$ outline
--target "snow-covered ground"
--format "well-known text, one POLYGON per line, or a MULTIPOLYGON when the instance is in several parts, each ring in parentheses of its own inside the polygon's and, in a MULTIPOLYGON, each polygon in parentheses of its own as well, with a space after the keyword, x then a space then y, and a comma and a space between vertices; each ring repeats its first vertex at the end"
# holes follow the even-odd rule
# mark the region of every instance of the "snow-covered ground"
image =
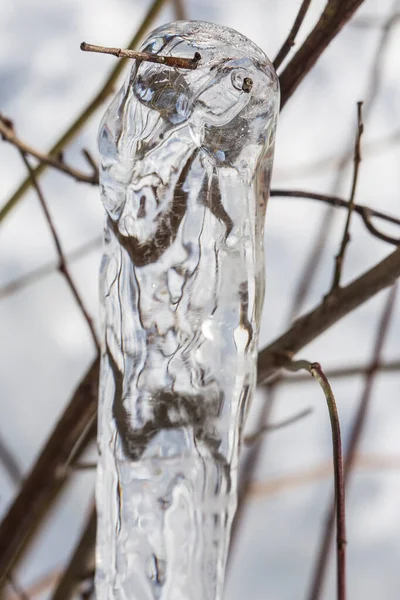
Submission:
MULTIPOLYGON (((80 41, 123 47, 140 22, 150 3, 131 0, 8 0, 0 4, 0 111, 12 119, 20 136, 42 150, 50 147, 99 87, 116 58, 81 54, 80 41)), ((0 347, 0 436, 26 473, 93 356, 90 334, 60 274, 55 273, 0 301, 1 342, 0 347)), ((284 109, 279 123, 273 186, 332 193, 337 171, 334 160, 309 168, 323 158, 338 157, 354 143, 356 100, 367 99, 371 68, 382 32, 380 26, 399 2, 367 0, 353 20, 336 39, 284 109), (376 26, 365 27, 371 17, 376 26)), ((249 503, 241 538, 230 565, 226 599, 294 600, 305 598, 332 485, 330 476, 312 482, 255 495, 249 503)), ((348 493, 349 598, 397 600, 400 592, 400 468, 357 468, 348 493)), ((267 290, 261 338, 261 347, 284 331, 291 298, 325 209, 315 202, 273 198, 268 207, 266 234, 267 290)), ((368 149, 372 142, 400 130, 400 22, 390 35, 379 72, 382 81, 365 125, 364 152, 357 194, 358 202, 398 215, 400 211, 400 148, 391 144, 378 153, 368 149)), ((256 476, 259 483, 312 468, 331 458, 330 430, 325 403, 317 386, 312 382, 280 388, 271 418, 275 422, 311 405, 313 414, 296 425, 269 434, 256 476)), ((17 578, 24 586, 65 563, 92 500, 93 473, 84 472, 75 476, 23 561, 17 578)), ((188 18, 212 21, 235 28, 258 43, 273 58, 293 22, 301 0, 187 0, 188 18)), ((29 192, 0 227, 0 287, 56 257, 49 232, 34 193, 29 192)), ((101 234, 103 213, 97 189, 73 181, 59 173, 47 172, 41 182, 66 253, 101 234)), ((377 325, 387 293, 383 292, 339 323, 300 353, 304 357, 321 362, 326 367, 358 363, 369 359, 377 325)), ((396 374, 378 376, 360 452, 400 460, 400 377, 396 374)), ((344 270, 345 283, 389 254, 393 247, 371 237, 356 216, 344 270)), ((338 212, 304 309, 317 304, 328 288, 346 215, 338 212)), ((72 271, 91 313, 97 317, 97 284, 100 255, 99 247, 72 265, 72 271)), ((345 441, 363 386, 360 377, 334 382, 345 441)), ((7 144, 0 143, 1 184, 0 201, 6 200, 26 173, 17 152, 7 144)), ((79 151, 84 146, 96 153, 96 133, 102 108, 65 153, 66 160, 85 167, 79 151)), ((400 302, 384 350, 385 358, 399 358, 400 302)), ((0 512, 4 512, 17 490, 0 465, 0 512)), ((314 0, 299 36, 300 43, 318 18, 325 1, 314 0)), ((350 189, 351 162, 337 190, 347 197, 350 189)), ((324 599, 334 598, 334 558, 324 599)), ((157 24, 175 19, 173 9, 168 6, 160 13, 157 24)), ((256 418, 250 414, 249 430, 256 418)))

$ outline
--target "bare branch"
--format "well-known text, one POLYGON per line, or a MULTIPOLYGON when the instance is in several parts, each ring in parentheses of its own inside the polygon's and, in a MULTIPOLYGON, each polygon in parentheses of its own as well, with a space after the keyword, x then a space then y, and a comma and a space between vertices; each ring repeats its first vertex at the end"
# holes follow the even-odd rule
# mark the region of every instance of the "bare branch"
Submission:
MULTIPOLYGON (((384 342, 387 334, 395 303, 396 293, 396 286, 394 286, 390 292, 381 318, 378 326, 376 339, 369 371, 366 377, 363 394, 351 428, 345 462, 345 484, 347 485, 355 458, 355 454, 361 437, 370 404, 374 380, 377 372, 376 366, 379 362, 384 342)), ((331 505, 327 517, 325 527, 320 544, 319 550, 311 584, 310 592, 308 596, 310 600, 318 600, 321 596, 326 570, 333 529, 334 515, 334 505, 331 505)))
POLYGON ((91 333, 94 344, 99 353, 100 348, 93 322, 87 310, 71 276, 64 256, 59 238, 42 192, 39 186, 32 168, 24 152, 20 151, 22 158, 31 177, 32 182, 43 210, 45 217, 50 229, 59 259, 59 263, 58 268, 65 278, 79 308, 86 321, 91 333))
POLYGON ((337 600, 346 600, 346 528, 345 505, 345 486, 342 455, 342 450, 340 426, 339 418, 335 399, 330 384, 319 363, 310 363, 304 360, 285 363, 285 368, 292 371, 297 371, 303 369, 308 371, 318 382, 325 396, 328 408, 331 426, 333 451, 333 459, 335 490, 335 501, 333 505, 332 520, 333 525, 334 516, 334 510, 336 505, 336 528, 337 532, 336 547, 337 569, 337 600))
MULTIPOLYGON (((326 372, 327 377, 331 380, 336 378, 339 379, 363 375, 364 376, 370 372, 370 366, 366 365, 353 365, 351 366, 342 366, 328 369, 326 372)), ((376 366, 376 370, 380 373, 391 373, 400 371, 400 360, 395 360, 391 361, 388 361, 384 363, 378 363, 376 366)), ((281 378, 280 382, 283 384, 300 383, 305 383, 310 381, 306 375, 299 374, 293 376, 281 378)))
POLYGON ((182 68, 192 70, 196 69, 201 58, 200 54, 196 52, 193 58, 186 58, 169 56, 165 56, 144 52, 135 51, 127 49, 115 48, 89 44, 85 42, 81 42, 80 49, 83 51, 113 55, 119 58, 125 58, 156 63, 175 68, 182 68))
POLYGON ((273 62, 275 70, 279 70, 278 69, 288 54, 295 43, 295 39, 302 24, 307 13, 309 7, 311 3, 311 0, 303 0, 291 30, 290 31, 288 36, 279 51, 276 57, 273 62))
POLYGON ((65 164, 63 161, 41 152, 30 146, 21 140, 16 134, 12 122, 7 118, 0 114, 0 136, 6 141, 14 146, 24 154, 28 154, 34 157, 40 161, 40 163, 45 164, 65 173, 78 181, 98 185, 98 171, 93 169, 92 175, 88 175, 76 169, 65 164))
MULTIPOLYGON (((17 292, 27 286, 36 283, 45 277, 55 272, 58 268, 58 263, 54 263, 54 261, 50 261, 42 266, 37 268, 0 288, 0 300, 7 297, 12 294, 17 292)), ((102 237, 97 237, 87 242, 86 242, 74 250, 64 256, 68 264, 69 264, 81 258, 101 245, 102 237)))
POLYGON ((357 132, 354 150, 354 168, 351 192, 348 207, 347 217, 339 252, 335 258, 335 267, 333 281, 330 293, 336 292, 340 285, 340 282, 345 254, 347 246, 350 240, 350 225, 355 203, 355 194, 358 180, 359 168, 361 160, 361 137, 363 132, 362 109, 362 102, 357 102, 357 132))

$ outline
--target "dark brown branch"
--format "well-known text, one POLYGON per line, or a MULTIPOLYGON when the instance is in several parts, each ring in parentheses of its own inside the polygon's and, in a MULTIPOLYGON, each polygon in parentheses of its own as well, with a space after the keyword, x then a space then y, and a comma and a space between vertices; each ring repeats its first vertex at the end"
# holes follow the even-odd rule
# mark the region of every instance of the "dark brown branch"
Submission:
POLYGON ((344 26, 351 18, 355 12, 363 2, 363 0, 328 0, 324 10, 319 20, 312 31, 280 76, 281 98, 281 107, 283 107, 295 91, 308 72, 310 71, 326 48, 344 26))
MULTIPOLYGON (((377 218, 400 226, 400 219, 393 216, 360 204, 353 204, 353 211, 361 217, 366 227, 372 235, 386 242, 396 245, 400 245, 400 238, 394 238, 378 230, 371 222, 371 218, 377 218)), ((347 208, 348 210, 349 202, 337 196, 299 190, 289 190, 275 189, 270 192, 271 197, 301 198, 320 201, 334 207, 347 208)))
POLYGON ((58 268, 60 272, 65 278, 70 289, 81 312, 85 319, 91 333, 94 344, 99 353, 100 348, 93 322, 86 308, 75 284, 71 276, 64 256, 59 238, 42 192, 37 181, 32 168, 24 152, 20 151, 22 158, 31 177, 33 186, 36 192, 47 222, 49 226, 58 257, 59 261, 58 268))
POLYGON ((337 531, 336 546, 337 568, 337 600, 346 600, 346 542, 345 493, 345 487, 343 465, 340 425, 336 402, 330 384, 319 363, 310 363, 304 360, 301 360, 293 362, 289 361, 285 366, 285 368, 292 371, 307 370, 318 382, 324 393, 327 403, 331 425, 333 454, 333 460, 335 491, 335 501, 333 505, 332 518, 332 526, 334 521, 335 508, 336 506, 336 527, 337 531))
POLYGON ((200 54, 196 52, 193 58, 187 58, 168 56, 163 56, 146 52, 133 51, 133 50, 94 45, 82 42, 79 48, 83 51, 107 54, 115 56, 118 58, 126 58, 156 63, 175 68, 180 68, 192 70, 196 69, 201 58, 200 54))
POLYGON ((98 170, 93 168, 92 174, 88 175, 74 168, 67 165, 61 160, 39 151, 22 141, 16 134, 12 122, 7 118, 0 114, 0 137, 14 146, 24 154, 28 154, 38 159, 40 163, 46 164, 70 176, 76 180, 94 185, 98 185, 98 170))
POLYGON ((42 516, 49 508, 65 484, 70 473, 68 466, 72 454, 81 440, 83 441, 78 453, 82 453, 89 434, 82 440, 88 432, 88 428, 95 418, 97 406, 99 369, 99 360, 96 359, 77 388, 71 400, 50 436, 31 471, 25 479, 20 491, 8 511, 0 526, 0 583, 16 563, 20 552, 26 544, 29 538, 40 524, 42 516))
POLYGON ((330 293, 336 292, 340 285, 340 282, 345 255, 347 246, 350 241, 350 230, 351 218, 354 212, 355 198, 355 194, 357 186, 360 162, 361 162, 361 137, 363 133, 362 108, 362 102, 357 102, 357 132, 354 150, 354 166, 352 184, 350 198, 348 204, 347 218, 339 251, 335 258, 335 267, 332 285, 330 293))
MULTIPOLYGON (((345 462, 345 485, 347 485, 350 477, 351 470, 355 462, 356 452, 364 427, 371 399, 374 380, 377 373, 377 366, 379 363, 384 342, 389 329, 389 324, 392 316, 395 303, 396 293, 396 286, 393 287, 389 294, 382 316, 378 325, 376 338, 369 370, 365 380, 364 390, 359 405, 358 409, 353 421, 349 437, 348 447, 345 462)), ((333 531, 334 515, 334 505, 331 505, 327 517, 325 526, 320 545, 314 572, 312 578, 310 592, 308 596, 309 600, 318 600, 321 596, 329 554, 329 550, 333 531)))
POLYGON ((291 30, 290 31, 288 36, 279 51, 276 57, 273 62, 273 65, 276 71, 278 69, 294 45, 296 37, 301 26, 303 22, 312 0, 303 0, 291 30))
POLYGON ((260 352, 258 360, 258 382, 262 383, 274 373, 282 364, 282 353, 293 355, 332 326, 336 322, 360 306, 380 291, 392 285, 400 275, 400 248, 397 248, 394 252, 371 269, 362 275, 347 286, 339 289, 334 296, 324 299, 322 303, 313 310, 297 320, 289 330, 260 352))
POLYGON ((94 551, 96 535, 96 526, 97 520, 94 506, 91 510, 85 526, 71 557, 70 561, 61 578, 58 583, 57 587, 52 596, 52 600, 70 600, 76 597, 77 592, 83 578, 88 571, 94 569, 94 551))

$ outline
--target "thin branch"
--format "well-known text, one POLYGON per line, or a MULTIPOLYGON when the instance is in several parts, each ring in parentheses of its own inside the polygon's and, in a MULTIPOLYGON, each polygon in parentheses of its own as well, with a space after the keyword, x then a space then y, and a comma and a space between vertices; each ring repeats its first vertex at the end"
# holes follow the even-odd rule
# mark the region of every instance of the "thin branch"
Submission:
POLYGON ((10 450, 4 440, 0 436, 0 462, 8 475, 10 479, 15 486, 20 486, 22 479, 22 472, 19 464, 14 455, 10 450))
POLYGON ((354 212, 355 198, 355 194, 357 186, 360 162, 361 162, 361 137, 363 133, 362 108, 362 102, 357 102, 357 132, 354 150, 354 167, 351 191, 348 207, 347 216, 342 239, 339 251, 335 258, 335 267, 333 281, 330 293, 336 292, 340 285, 340 282, 345 255, 347 246, 350 241, 350 228, 351 218, 354 212))
POLYGON ((85 574, 94 567, 94 551, 96 535, 96 526, 97 520, 95 506, 91 510, 85 526, 73 551, 68 565, 65 570, 52 596, 52 600, 70 600, 75 597, 77 590, 85 574))
MULTIPOLYGON (((42 266, 10 282, 0 289, 0 300, 7 297, 29 285, 36 283, 45 277, 55 272, 58 268, 58 264, 53 261, 49 261, 42 266)), ((100 247, 102 239, 101 237, 97 237, 87 242, 86 242, 74 250, 64 255, 68 265, 72 263, 86 255, 95 249, 100 247)))
POLYGON ((201 58, 200 54, 196 52, 193 58, 186 58, 170 56, 165 56, 144 52, 135 51, 127 49, 108 47, 90 44, 82 41, 80 48, 82 51, 112 55, 118 58, 123 58, 134 59, 140 61, 145 61, 160 64, 174 68, 180 68, 192 70, 196 69, 201 58))
POLYGON ((263 426, 254 433, 245 437, 244 440, 244 444, 248 446, 253 444, 255 442, 265 433, 270 431, 274 431, 282 429, 299 422, 309 415, 313 412, 313 408, 307 408, 284 420, 280 422, 268 424, 263 426))
POLYGON ((348 22, 364 0, 328 0, 319 20, 307 38, 280 76, 281 100, 281 108, 285 105, 288 100, 293 94, 303 79, 316 63, 326 48, 347 22, 348 22))
MULTIPOLYGON (((371 222, 371 218, 377 218, 400 226, 400 219, 393 216, 360 204, 353 204, 353 211, 361 217, 367 229, 376 237, 386 242, 396 245, 400 245, 400 238, 394 238, 378 230, 371 222)), ((349 201, 343 199, 337 196, 299 190, 288 190, 276 189, 271 191, 270 195, 273 197, 299 198, 320 201, 334 207, 349 208, 349 201)))
POLYGON ((42 192, 37 181, 33 170, 24 152, 20 151, 23 160, 32 180, 33 186, 36 192, 47 222, 49 226, 59 260, 58 268, 60 272, 65 278, 79 308, 86 321, 91 333, 94 344, 99 353, 100 348, 93 322, 86 308, 69 271, 66 260, 64 256, 59 238, 42 192))
POLYGON ((0 114, 0 137, 14 146, 21 152, 24 154, 28 154, 38 159, 40 163, 50 166, 68 175, 78 181, 97 185, 99 181, 98 178, 98 169, 93 169, 90 175, 84 173, 74 168, 67 165, 61 160, 50 155, 41 152, 24 142, 16 135, 12 122, 7 118, 0 114))
POLYGON ((345 506, 345 488, 343 467, 340 425, 336 403, 330 384, 319 363, 311 363, 305 360, 300 360, 293 362, 289 360, 284 366, 285 369, 292 371, 306 370, 316 379, 324 393, 327 403, 331 425, 333 452, 333 460, 335 491, 336 520, 337 538, 336 548, 337 566, 337 600, 346 600, 346 529, 345 506))
MULTIPOLYGON (((389 327, 395 304, 396 292, 396 286, 393 286, 389 294, 382 316, 378 325, 376 338, 372 355, 369 372, 366 377, 364 389, 357 412, 353 420, 351 428, 345 462, 345 485, 347 485, 350 477, 351 470, 354 464, 356 452, 362 434, 371 400, 374 380, 377 372, 376 366, 379 362, 383 346, 389 327)), ((322 589, 325 577, 333 528, 334 512, 333 504, 329 509, 323 534, 321 540, 314 572, 312 578, 310 592, 308 596, 309 600, 317 600, 321 597, 322 589)))
POLYGON ((278 69, 294 45, 296 37, 301 26, 307 13, 309 7, 311 3, 311 0, 303 0, 291 30, 290 31, 288 36, 279 51, 276 57, 273 62, 274 69, 278 71, 278 69))
MULTIPOLYGON (((96 95, 83 110, 67 130, 61 136, 48 153, 49 155, 56 156, 73 140, 96 110, 102 105, 109 95, 113 92, 115 85, 125 66, 124 60, 117 63, 96 95)), ((154 0, 137 31, 128 45, 128 49, 135 49, 145 34, 151 26, 167 0, 154 0)), ((0 224, 11 211, 31 186, 31 182, 30 178, 26 178, 5 204, 0 211, 0 224)), ((39 177, 47 168, 46 163, 41 163, 34 171, 35 177, 39 177)))

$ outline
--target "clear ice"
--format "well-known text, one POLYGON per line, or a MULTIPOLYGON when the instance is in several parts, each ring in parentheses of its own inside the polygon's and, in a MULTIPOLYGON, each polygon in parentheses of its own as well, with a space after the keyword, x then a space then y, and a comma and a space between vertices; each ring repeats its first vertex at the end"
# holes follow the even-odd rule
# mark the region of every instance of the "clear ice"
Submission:
POLYGON ((101 161, 101 193, 106 212, 101 281, 103 339, 98 431, 99 461, 97 487, 98 534, 97 539, 96 593, 98 600, 220 600, 231 525, 235 513, 239 448, 244 419, 255 386, 258 332, 264 293, 263 227, 272 164, 279 95, 278 79, 269 60, 255 44, 232 29, 203 22, 178 22, 165 25, 151 33, 140 50, 191 59, 197 51, 202 56, 195 71, 135 60, 130 75, 104 115, 99 134, 101 161))

